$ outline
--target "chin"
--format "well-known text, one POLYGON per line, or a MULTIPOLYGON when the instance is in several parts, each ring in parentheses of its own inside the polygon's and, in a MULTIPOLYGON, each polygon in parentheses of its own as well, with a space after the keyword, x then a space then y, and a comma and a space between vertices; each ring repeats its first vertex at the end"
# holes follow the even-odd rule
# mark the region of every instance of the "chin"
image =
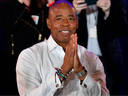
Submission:
POLYGON ((69 39, 65 39, 67 40, 63 40, 63 43, 69 43, 69 39))

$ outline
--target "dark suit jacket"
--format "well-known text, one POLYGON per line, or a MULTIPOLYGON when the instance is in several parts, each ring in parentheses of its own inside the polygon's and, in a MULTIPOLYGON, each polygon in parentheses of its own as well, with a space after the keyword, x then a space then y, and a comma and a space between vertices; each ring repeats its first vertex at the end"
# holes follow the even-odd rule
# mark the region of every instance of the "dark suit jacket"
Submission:
POLYGON ((46 24, 46 20, 48 13, 48 8, 45 6, 43 6, 43 9, 41 9, 37 8, 36 4, 34 5, 33 12, 32 10, 30 14, 26 9, 26 5, 24 4, 19 3, 18 0, 14 0, 14 1, 8 4, 8 3, 1 4, 0 7, 0 26, 2 30, 2 37, 1 35, 3 41, 1 45, 2 51, 2 57, 4 58, 8 58, 5 60, 7 60, 13 57, 14 57, 16 60, 19 54, 22 50, 35 44, 36 43, 38 43, 38 38, 40 32, 42 35, 42 40, 40 41, 43 41, 45 37, 48 38, 50 33, 50 32, 46 24), (34 15, 39 15, 40 19, 39 18, 39 23, 37 26, 34 22, 31 17, 31 14, 34 15), (12 40, 11 35, 13 35, 14 49, 14 55, 12 55, 12 48, 11 43, 12 45, 12 40), (42 19, 44 17, 43 23, 42 24, 42 19), (43 14, 45 15, 42 15, 43 14))
POLYGON ((128 3, 127 5, 126 12, 126 17, 128 22, 128 3))
MULTIPOLYGON (((99 8, 98 9, 98 16, 97 31, 97 35, 99 44, 102 54, 105 59, 105 62, 107 67, 109 71, 111 76, 116 80, 122 78, 121 76, 122 72, 121 74, 122 57, 121 54, 122 52, 120 44, 118 40, 118 37, 123 36, 125 35, 127 26, 126 21, 124 10, 124 1, 122 0, 111 0, 110 14, 106 21, 105 19, 104 21, 104 16, 105 16, 104 12, 99 8)), ((87 40, 88 36, 87 31, 87 27, 86 23, 87 21, 85 15, 85 10, 81 10, 83 11, 79 14, 79 27, 77 31, 78 37, 78 44, 82 45, 87 48, 87 40)))
POLYGON ((38 42, 38 39, 39 31, 42 35, 42 40, 40 41, 44 40, 44 37, 48 38, 50 33, 50 31, 47 27, 46 23, 46 19, 48 15, 48 9, 45 4, 42 9, 37 8, 36 4, 35 3, 33 4, 34 8, 34 10, 33 8, 30 14, 25 8, 27 6, 24 4, 19 3, 18 0, 14 0, 14 2, 1 4, 0 7, 0 29, 2 29, 1 33, 0 34, 2 38, 0 40, 2 39, 0 46, 1 47, 0 54, 0 74, 2 78, 0 83, 4 84, 1 89, 2 89, 5 91, 6 95, 18 95, 14 93, 17 93, 16 90, 13 90, 17 87, 16 82, 15 69, 17 59, 19 54, 22 50, 31 46, 38 42), (37 26, 34 22, 31 17, 31 13, 33 15, 39 15, 39 23, 37 26), (12 55, 12 41, 11 34, 13 35, 14 49, 14 55, 12 55), (6 82, 7 83, 2 83, 2 82, 6 82), (43 21, 44 23, 41 22, 43 21), (16 87, 14 87, 15 85, 16 87), (42 15, 43 14, 45 15, 42 15), (45 19, 42 19, 43 18, 45 19), (11 82, 8 82, 9 81, 11 82), (3 89, 4 88, 6 89, 3 89))

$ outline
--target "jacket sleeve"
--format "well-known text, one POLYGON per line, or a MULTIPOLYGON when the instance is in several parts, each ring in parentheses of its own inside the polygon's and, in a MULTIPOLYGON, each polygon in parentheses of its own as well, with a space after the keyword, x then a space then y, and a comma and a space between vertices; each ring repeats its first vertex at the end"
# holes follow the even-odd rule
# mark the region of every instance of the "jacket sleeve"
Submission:
POLYGON ((1 3, 0 6, 0 26, 3 31, 7 33, 11 33, 10 34, 13 32, 17 25, 19 21, 18 21, 20 18, 21 17, 25 14, 22 14, 26 12, 24 12, 25 8, 25 5, 23 4, 21 4, 17 1, 13 1, 15 2, 7 3, 1 3))
POLYGON ((110 30, 113 30, 111 31, 113 36, 118 37, 124 36, 126 33, 127 27, 127 23, 125 9, 125 5, 124 0, 116 0, 118 1, 114 0, 111 0, 111 4, 109 17, 108 17, 106 21, 108 25, 110 30))

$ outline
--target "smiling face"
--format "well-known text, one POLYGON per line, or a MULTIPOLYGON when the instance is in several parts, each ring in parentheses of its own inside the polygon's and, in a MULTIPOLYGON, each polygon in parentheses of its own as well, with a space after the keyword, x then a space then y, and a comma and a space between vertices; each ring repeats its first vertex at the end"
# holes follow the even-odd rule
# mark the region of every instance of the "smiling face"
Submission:
POLYGON ((58 4, 54 6, 51 7, 49 11, 49 18, 47 20, 47 24, 49 29, 51 30, 51 34, 54 40, 60 45, 64 44, 62 43, 68 44, 68 43, 70 39, 71 34, 74 34, 75 33, 77 28, 78 28, 78 22, 76 12, 74 7, 69 5, 68 3, 62 3, 58 4))

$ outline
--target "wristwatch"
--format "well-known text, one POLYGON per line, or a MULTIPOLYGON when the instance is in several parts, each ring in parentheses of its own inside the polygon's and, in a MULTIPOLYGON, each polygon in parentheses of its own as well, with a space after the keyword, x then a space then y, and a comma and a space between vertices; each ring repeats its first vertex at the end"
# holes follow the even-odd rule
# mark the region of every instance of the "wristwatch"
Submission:
POLYGON ((76 73, 78 77, 80 77, 86 74, 87 72, 87 71, 83 65, 83 68, 85 70, 79 73, 76 73))

